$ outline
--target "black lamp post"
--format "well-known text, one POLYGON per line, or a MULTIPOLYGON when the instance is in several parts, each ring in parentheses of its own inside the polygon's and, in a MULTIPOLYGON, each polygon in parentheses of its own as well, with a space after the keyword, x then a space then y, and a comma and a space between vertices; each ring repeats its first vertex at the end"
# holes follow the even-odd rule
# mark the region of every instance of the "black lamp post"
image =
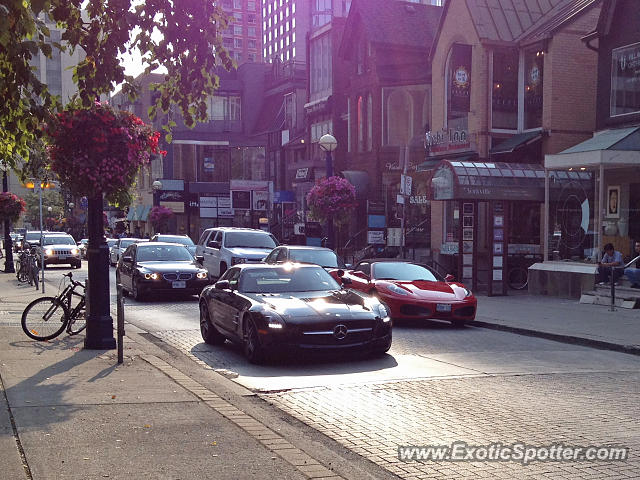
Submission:
MULTIPOLYGON (((333 175, 333 164, 332 153, 337 147, 337 140, 330 134, 324 134, 319 140, 319 147, 325 152, 326 168, 326 175, 327 179, 333 175)), ((329 219, 327 227, 327 242, 326 247, 332 249, 334 248, 334 228, 333 219, 329 219)))
MULTIPOLYGON (((7 218, 4 222, 4 236, 5 258, 4 273, 15 273, 15 270, 12 252, 13 249, 12 244, 12 240, 10 234, 11 222, 7 218)), ((3 192, 8 192, 8 172, 5 164, 4 166, 3 173, 3 192)))
POLYGON ((96 349, 100 350, 116 348, 116 342, 113 333, 113 320, 110 314, 110 291, 108 253, 108 247, 104 235, 103 212, 103 197, 101 193, 88 198, 87 216, 88 220, 88 246, 87 250, 88 270, 88 283, 86 296, 87 300, 87 326, 84 347, 88 349, 96 349))

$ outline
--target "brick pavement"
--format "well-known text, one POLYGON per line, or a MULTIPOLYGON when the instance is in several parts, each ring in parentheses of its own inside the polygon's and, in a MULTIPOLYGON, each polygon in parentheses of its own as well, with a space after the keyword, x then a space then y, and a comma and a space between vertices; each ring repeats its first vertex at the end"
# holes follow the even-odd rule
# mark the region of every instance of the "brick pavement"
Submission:
POLYGON ((637 399, 640 392, 640 373, 602 373, 598 374, 569 374, 475 377, 321 388, 260 395, 262 398, 363 456, 404 478, 424 479, 429 478, 607 478, 637 478, 640 470, 640 431, 637 425, 640 409, 637 399), (497 462, 446 462, 404 463, 397 458, 397 446, 402 445, 447 445, 455 441, 464 441, 470 444, 483 445, 493 442, 508 444, 519 441, 535 445, 546 445, 561 442, 567 445, 590 445, 609 444, 630 446, 631 458, 625 462, 571 462, 563 463, 539 462, 524 466, 517 463, 497 462))

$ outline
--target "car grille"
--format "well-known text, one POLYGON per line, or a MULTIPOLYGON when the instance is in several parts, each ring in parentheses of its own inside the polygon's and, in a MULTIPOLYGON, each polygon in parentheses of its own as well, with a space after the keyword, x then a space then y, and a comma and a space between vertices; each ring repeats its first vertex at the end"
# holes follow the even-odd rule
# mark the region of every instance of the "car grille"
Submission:
POLYGON ((369 322, 360 322, 354 323, 348 322, 344 324, 347 328, 346 336, 340 339, 334 334, 336 327, 342 323, 337 322, 330 324, 316 325, 306 328, 300 332, 300 344, 314 346, 326 345, 345 346, 367 342, 371 340, 374 330, 374 326, 369 322))
POLYGON ((165 273, 164 275, 163 273, 163 278, 168 281, 183 280, 189 280, 192 278, 193 274, 189 273, 165 273))
POLYGON ((71 255, 71 251, 68 249, 53 249, 53 255, 71 255))

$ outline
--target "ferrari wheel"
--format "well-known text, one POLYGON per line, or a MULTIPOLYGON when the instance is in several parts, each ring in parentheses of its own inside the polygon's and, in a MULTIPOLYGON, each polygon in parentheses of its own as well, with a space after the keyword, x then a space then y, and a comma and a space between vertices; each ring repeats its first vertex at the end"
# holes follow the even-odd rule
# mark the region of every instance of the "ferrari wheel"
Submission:
POLYGON ((224 343, 226 339, 212 324, 210 320, 208 307, 207 307, 206 303, 202 302, 200 304, 200 329, 203 340, 208 344, 213 345, 220 345, 224 343))
POLYGON ((260 344, 258 330, 253 319, 248 319, 244 342, 244 354, 250 363, 259 364, 264 362, 264 352, 260 344))

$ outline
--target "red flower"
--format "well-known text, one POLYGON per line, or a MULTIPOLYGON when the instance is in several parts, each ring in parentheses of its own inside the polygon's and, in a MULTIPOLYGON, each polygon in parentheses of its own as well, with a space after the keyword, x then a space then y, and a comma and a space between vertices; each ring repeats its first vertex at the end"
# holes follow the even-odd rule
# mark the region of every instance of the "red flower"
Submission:
POLYGON ((0 195, 0 220, 8 220, 12 222, 17 221, 20 216, 25 210, 26 204, 24 200, 11 192, 2 192, 0 195))

